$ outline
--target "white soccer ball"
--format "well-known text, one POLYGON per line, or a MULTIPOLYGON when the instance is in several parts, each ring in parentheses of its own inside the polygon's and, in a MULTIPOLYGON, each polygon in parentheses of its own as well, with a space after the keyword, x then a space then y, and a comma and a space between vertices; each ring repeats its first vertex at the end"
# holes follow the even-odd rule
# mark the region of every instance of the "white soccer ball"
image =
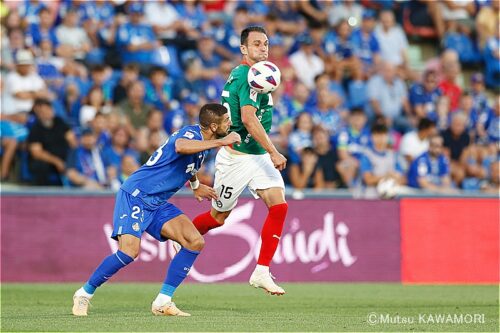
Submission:
POLYGON ((281 80, 281 73, 279 69, 276 65, 271 62, 267 61, 262 61, 252 65, 248 72, 248 77, 247 75, 248 83, 251 88, 259 93, 268 93, 272 92, 277 89, 280 84, 281 80))
POLYGON ((377 191, 380 197, 384 199, 390 199, 395 197, 397 193, 397 185, 396 181, 392 178, 385 178, 387 179, 382 179, 378 182, 377 187, 377 191))

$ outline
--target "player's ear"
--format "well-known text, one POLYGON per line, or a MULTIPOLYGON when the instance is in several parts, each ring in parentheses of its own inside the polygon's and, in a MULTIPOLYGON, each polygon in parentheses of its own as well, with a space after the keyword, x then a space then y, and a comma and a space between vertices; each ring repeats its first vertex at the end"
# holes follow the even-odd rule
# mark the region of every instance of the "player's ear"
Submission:
POLYGON ((247 47, 244 45, 240 45, 240 50, 243 55, 247 55, 248 54, 247 47))
POLYGON ((210 126, 211 131, 215 133, 217 131, 218 127, 219 126, 215 123, 211 123, 210 126))

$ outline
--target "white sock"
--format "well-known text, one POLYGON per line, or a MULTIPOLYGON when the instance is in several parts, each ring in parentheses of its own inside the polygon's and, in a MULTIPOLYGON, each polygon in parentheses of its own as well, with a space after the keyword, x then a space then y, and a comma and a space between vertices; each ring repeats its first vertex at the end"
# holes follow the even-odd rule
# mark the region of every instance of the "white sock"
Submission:
POLYGON ((254 271, 258 273, 264 274, 265 273, 269 273, 269 266, 257 265, 256 266, 256 267, 254 271))
POLYGON ((159 293, 153 303, 156 306, 163 306, 170 302, 171 302, 171 296, 166 295, 161 293, 159 293))
POLYGON ((75 294, 77 296, 82 296, 86 297, 90 299, 93 297, 93 294, 90 294, 86 292, 83 288, 82 286, 81 288, 76 291, 75 294))

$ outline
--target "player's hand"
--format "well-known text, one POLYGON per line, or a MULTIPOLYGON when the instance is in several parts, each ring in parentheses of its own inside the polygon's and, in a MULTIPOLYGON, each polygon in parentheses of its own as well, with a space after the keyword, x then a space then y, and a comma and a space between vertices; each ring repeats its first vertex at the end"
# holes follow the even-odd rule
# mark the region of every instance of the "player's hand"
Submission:
POLYGON ((282 170, 286 167, 286 164, 287 160, 282 154, 277 151, 271 154, 270 155, 270 156, 275 168, 281 171, 282 170))
POLYGON ((230 145, 234 143, 241 143, 241 138, 239 134, 235 132, 232 132, 228 134, 228 135, 221 139, 223 145, 225 146, 230 145))
POLYGON ((193 190, 193 191, 195 198, 200 202, 204 200, 205 199, 210 200, 215 199, 215 201, 218 197, 216 192, 213 188, 203 184, 200 184, 198 188, 199 189, 193 190))

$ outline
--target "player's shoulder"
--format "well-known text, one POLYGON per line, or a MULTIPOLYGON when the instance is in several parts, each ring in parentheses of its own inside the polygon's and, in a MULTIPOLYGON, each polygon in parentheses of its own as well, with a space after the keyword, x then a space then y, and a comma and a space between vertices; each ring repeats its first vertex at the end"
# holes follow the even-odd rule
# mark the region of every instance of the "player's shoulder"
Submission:
POLYGON ((202 137, 201 132, 201 128, 197 123, 196 125, 192 125, 186 126, 180 129, 176 134, 177 138, 184 138, 192 140, 193 139, 200 140, 202 137))
POLYGON ((247 65, 241 64, 237 66, 231 71, 230 79, 231 77, 235 80, 241 80, 243 79, 246 83, 246 80, 248 73, 250 67, 247 65))

